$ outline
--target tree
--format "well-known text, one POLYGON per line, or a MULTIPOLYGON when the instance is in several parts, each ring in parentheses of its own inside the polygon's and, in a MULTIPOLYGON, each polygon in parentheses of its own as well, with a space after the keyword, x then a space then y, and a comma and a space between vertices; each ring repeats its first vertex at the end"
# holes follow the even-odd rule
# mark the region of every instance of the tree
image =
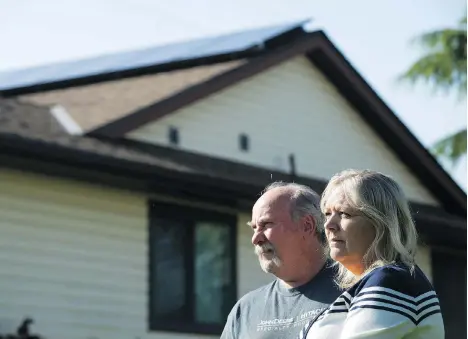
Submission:
MULTIPOLYGON (((467 89, 467 19, 466 13, 455 28, 447 28, 425 33, 415 39, 414 42, 420 45, 426 50, 426 54, 414 63, 400 78, 413 84, 417 82, 423 82, 430 85, 434 91, 450 91, 455 90, 458 94, 459 99, 466 99, 467 89)), ((432 147, 432 150, 435 155, 448 159, 454 164, 467 153, 467 127, 436 142, 432 147)))

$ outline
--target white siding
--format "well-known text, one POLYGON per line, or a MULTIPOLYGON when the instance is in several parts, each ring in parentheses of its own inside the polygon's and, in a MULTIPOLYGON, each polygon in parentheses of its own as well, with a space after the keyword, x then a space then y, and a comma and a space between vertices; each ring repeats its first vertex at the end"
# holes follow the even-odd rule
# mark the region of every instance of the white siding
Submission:
POLYGON ((438 204, 436 200, 366 123, 360 117, 318 70, 311 65, 304 57, 298 57, 197 102, 157 121, 146 125, 128 134, 128 137, 153 143, 167 145, 167 132, 169 126, 176 126, 180 129, 181 148, 264 167, 288 170, 288 154, 295 153, 298 174, 324 179, 345 168, 368 168, 382 171, 391 175, 402 184, 410 198, 423 203, 438 204), (249 134, 252 149, 248 152, 239 151, 238 138, 240 133, 249 134))
MULTIPOLYGON (((210 336, 157 332, 147 333, 147 240, 146 197, 122 191, 0 169, 0 333, 14 331, 24 316, 34 317, 33 331, 49 339, 130 338, 167 339, 210 338, 210 336)), ((243 213, 238 215, 238 297, 274 279, 261 270, 251 244, 251 230, 245 225, 251 216, 243 213)), ((430 274, 430 253, 426 248, 418 258, 424 270, 430 274)))
POLYGON ((253 246, 251 242, 252 233, 251 228, 246 225, 247 222, 251 220, 250 215, 244 214, 240 214, 238 220, 238 284, 237 289, 239 298, 240 297, 246 294, 246 293, 272 281, 275 277, 262 271, 259 264, 257 257, 254 252, 253 246))
POLYGON ((96 187, 40 176, 27 175, 19 172, 0 170, 0 333, 14 331, 25 316, 32 316, 35 322, 31 329, 49 339, 126 338, 205 338, 198 335, 180 335, 164 333, 147 333, 147 217, 145 197, 102 187, 96 187))
POLYGON ((431 251, 430 247, 429 247, 425 245, 420 245, 418 249, 418 252, 416 256, 416 261, 418 265, 421 269, 426 275, 431 282, 432 280, 432 262, 431 251))
MULTIPOLYGON (((146 197, 128 192, 14 171, 0 169, 0 333, 15 331, 21 320, 26 316, 32 316, 35 322, 31 329, 49 339, 128 338, 168 339, 207 338, 211 336, 157 332, 147 333, 147 224, 146 197)), ((249 215, 242 214, 239 218, 238 293, 242 295, 272 279, 260 270, 250 242, 250 231, 246 225, 249 215)), ((206 208, 211 206, 197 205, 206 208)))

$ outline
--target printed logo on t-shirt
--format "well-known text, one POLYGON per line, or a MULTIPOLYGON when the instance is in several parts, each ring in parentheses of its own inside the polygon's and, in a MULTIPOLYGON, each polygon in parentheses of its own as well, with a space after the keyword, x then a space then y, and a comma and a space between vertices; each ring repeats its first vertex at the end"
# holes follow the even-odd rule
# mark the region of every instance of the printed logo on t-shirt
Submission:
POLYGON ((292 327, 302 327, 306 325, 308 321, 312 320, 315 316, 317 314, 324 310, 324 308, 320 308, 303 313, 296 317, 287 318, 281 319, 261 320, 257 325, 257 331, 280 331, 285 330, 292 327))

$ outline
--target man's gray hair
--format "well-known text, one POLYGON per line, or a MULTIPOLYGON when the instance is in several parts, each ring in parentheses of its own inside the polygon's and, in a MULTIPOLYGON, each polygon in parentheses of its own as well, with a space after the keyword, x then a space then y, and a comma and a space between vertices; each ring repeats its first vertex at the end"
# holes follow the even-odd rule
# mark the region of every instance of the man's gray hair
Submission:
POLYGON ((294 221, 296 221, 305 216, 310 215, 315 219, 317 236, 318 234, 321 239, 324 229, 324 217, 320 208, 320 195, 309 187, 308 186, 290 182, 277 181, 267 185, 261 194, 276 188, 285 188, 291 192, 291 216, 294 221))

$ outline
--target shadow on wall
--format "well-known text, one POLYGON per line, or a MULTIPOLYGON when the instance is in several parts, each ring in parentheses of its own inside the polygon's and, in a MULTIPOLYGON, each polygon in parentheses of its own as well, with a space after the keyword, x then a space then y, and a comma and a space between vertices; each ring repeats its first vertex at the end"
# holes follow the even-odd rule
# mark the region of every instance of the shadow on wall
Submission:
POLYGON ((26 317, 22 322, 18 328, 15 334, 4 334, 0 333, 0 339, 46 339, 41 336, 36 334, 31 334, 30 331, 30 327, 34 322, 32 318, 26 317))

